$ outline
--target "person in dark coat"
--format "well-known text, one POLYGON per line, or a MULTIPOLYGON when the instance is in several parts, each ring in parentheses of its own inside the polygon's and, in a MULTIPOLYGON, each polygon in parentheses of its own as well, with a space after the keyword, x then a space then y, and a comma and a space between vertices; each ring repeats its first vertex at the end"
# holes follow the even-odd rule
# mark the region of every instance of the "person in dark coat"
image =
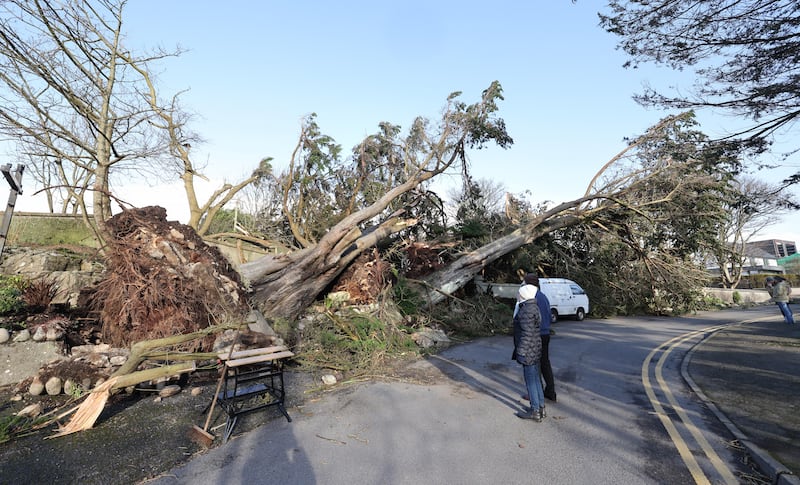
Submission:
POLYGON ((541 316, 535 298, 538 291, 534 285, 524 285, 519 288, 517 310, 514 317, 514 351, 512 358, 523 366, 523 374, 531 404, 529 411, 518 412, 517 416, 524 419, 531 419, 539 423, 544 418, 544 398, 539 367, 542 349, 540 330, 541 316))
POLYGON ((544 397, 555 402, 557 401, 557 395, 555 389, 554 378, 549 356, 549 346, 551 331, 551 324, 552 316, 550 303, 547 297, 541 290, 539 279, 534 273, 528 273, 524 278, 524 284, 528 284, 537 286, 536 301, 541 317, 540 331, 542 344, 542 353, 540 361, 540 368, 542 376, 544 380, 544 397))

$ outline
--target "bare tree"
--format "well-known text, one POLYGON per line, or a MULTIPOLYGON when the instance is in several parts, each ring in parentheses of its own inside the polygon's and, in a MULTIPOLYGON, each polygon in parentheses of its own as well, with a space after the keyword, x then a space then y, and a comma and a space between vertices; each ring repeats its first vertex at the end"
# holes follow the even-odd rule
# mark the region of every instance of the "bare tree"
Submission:
POLYGON ((0 4, 0 97, 5 102, 0 114, 0 132, 18 141, 18 153, 26 160, 38 182, 44 186, 51 210, 79 212, 86 218, 90 211, 94 214, 93 226, 102 230, 105 222, 111 215, 112 179, 129 181, 133 175, 163 180, 171 176, 182 178, 190 211, 189 225, 203 235, 217 212, 244 187, 270 172, 268 158, 261 162, 251 175, 236 183, 223 182, 204 203, 198 200, 194 185, 195 177, 203 177, 190 155, 190 147, 203 141, 188 129, 189 115, 180 106, 177 94, 168 101, 160 99, 150 66, 166 58, 179 55, 181 50, 134 54, 124 46, 123 15, 127 0, 62 1, 58 0, 8 0, 0 4))
POLYGON ((784 188, 766 183, 751 177, 741 177, 734 181, 732 189, 724 203, 726 217, 723 224, 720 224, 717 244, 710 251, 711 256, 720 269, 721 280, 724 288, 735 288, 741 281, 747 243, 762 230, 778 221, 782 213, 795 205, 791 197, 785 194, 784 188))
POLYGON ((192 145, 203 141, 199 136, 188 129, 190 118, 179 106, 178 95, 174 96, 170 104, 165 108, 159 99, 154 81, 146 69, 140 65, 132 64, 132 69, 138 72, 147 89, 145 97, 155 117, 149 122, 159 130, 159 135, 165 139, 166 152, 163 166, 168 168, 182 180, 190 214, 187 224, 201 236, 206 236, 216 214, 229 202, 233 200, 244 188, 272 174, 271 158, 263 158, 257 168, 248 176, 235 183, 225 182, 214 190, 204 202, 199 201, 195 187, 195 178, 208 179, 200 173, 200 169, 194 162, 191 155, 192 145))
POLYGON ((86 190, 91 191, 91 206, 96 227, 102 228, 106 219, 111 216, 111 198, 112 172, 122 176, 124 171, 142 173, 153 159, 166 149, 151 123, 154 115, 146 98, 148 88, 142 76, 148 64, 173 54, 162 52, 140 56, 133 54, 122 45, 124 0, 100 0, 73 2, 50 0, 8 0, 0 4, 0 93, 4 102, 0 115, 0 130, 10 136, 15 136, 44 183, 53 183, 52 176, 58 176, 65 207, 73 203, 86 216, 86 190))

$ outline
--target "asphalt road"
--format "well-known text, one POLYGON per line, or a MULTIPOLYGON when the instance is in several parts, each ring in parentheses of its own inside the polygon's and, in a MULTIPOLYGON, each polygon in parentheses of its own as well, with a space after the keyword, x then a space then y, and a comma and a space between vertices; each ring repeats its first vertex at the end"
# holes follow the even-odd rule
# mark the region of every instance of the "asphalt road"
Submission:
MULTIPOLYGON (((494 337, 456 346, 408 368, 406 378, 346 386, 319 399, 288 409, 294 422, 278 419, 247 433, 235 435, 230 441, 151 481, 156 484, 290 483, 295 484, 386 484, 557 483, 631 484, 740 483, 770 470, 753 470, 750 449, 739 444, 739 437, 719 418, 727 403, 709 407, 705 399, 713 399, 713 388, 726 387, 725 376, 692 371, 694 359, 701 370, 716 369, 720 354, 713 336, 730 331, 726 352, 745 350, 751 354, 760 352, 734 333, 744 328, 758 334, 757 325, 787 333, 789 341, 797 342, 798 330, 782 326, 776 307, 768 306, 747 311, 706 313, 687 318, 633 318, 558 322, 551 340, 551 358, 557 382, 558 403, 548 402, 548 417, 541 423, 521 420, 514 415, 525 403, 519 397, 524 391, 520 366, 511 360, 511 337, 494 337), (732 324, 746 319, 762 319, 757 323, 739 327, 732 324), (716 382, 705 395, 703 385, 708 379, 716 382)), ((778 356, 798 365, 798 352, 778 356)), ((754 376, 750 384, 763 381, 763 376, 754 376)), ((728 382, 729 397, 738 395, 728 382)), ((762 396, 749 388, 750 397, 762 396)))

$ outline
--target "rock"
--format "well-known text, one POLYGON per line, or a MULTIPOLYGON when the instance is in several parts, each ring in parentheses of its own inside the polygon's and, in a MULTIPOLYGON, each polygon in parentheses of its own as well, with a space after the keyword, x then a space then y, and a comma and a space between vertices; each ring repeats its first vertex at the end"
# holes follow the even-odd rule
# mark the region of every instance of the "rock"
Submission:
POLYGON ((29 330, 28 329, 24 329, 18 332, 17 332, 13 339, 13 342, 25 342, 31 339, 31 335, 29 330))
POLYGON ((110 351, 110 344, 101 344, 93 345, 89 344, 89 345, 74 346, 70 349, 72 354, 72 355, 76 355, 94 353, 106 353, 110 351))
POLYGON ((39 396, 44 392, 45 388, 44 384, 41 381, 38 376, 35 376, 29 387, 29 394, 35 396, 39 396))
POLYGON ((15 414, 18 416, 22 416, 25 417, 34 418, 40 415, 43 411, 43 407, 41 403, 36 403, 29 405, 24 408, 15 414))
POLYGON ((202 392, 202 388, 198 387, 193 387, 190 392, 192 396, 199 396, 202 392))
POLYGON ((82 379, 81 385, 85 391, 91 388, 91 378, 87 378, 89 377, 82 379))
POLYGON ((10 401, 15 402, 21 401, 23 398, 24 397, 20 394, 16 394, 10 398, 10 401))
POLYGON ((72 396, 77 392, 78 392, 79 386, 71 379, 67 379, 64 383, 63 388, 63 393, 72 396))
POLYGON ((59 251, 45 250, 33 248, 12 248, 7 248, 0 263, 0 271, 4 274, 20 274, 31 280, 41 277, 46 277, 54 282, 55 287, 60 288, 51 303, 56 304, 61 304, 65 303, 71 306, 78 306, 78 297, 82 288, 90 287, 103 279, 104 266, 92 256, 87 256, 75 253, 69 254, 59 251))
POLYGON ((417 332, 416 332, 411 335, 412 339, 422 348, 429 348, 433 346, 445 346, 449 344, 450 340, 442 330, 427 328, 425 328, 417 332))
POLYGON ((45 384, 45 390, 48 395, 52 396, 61 394, 62 388, 62 378, 55 376, 49 379, 45 384))
POLYGON ((37 327, 32 337, 31 337, 33 341, 40 342, 45 340, 46 338, 46 331, 44 327, 42 326, 38 326, 40 327, 37 327))
POLYGON ((178 385, 167 385, 161 389, 158 394, 160 398, 164 398, 172 396, 180 392, 182 388, 178 385))
POLYGON ((99 368, 108 367, 110 364, 110 360, 107 355, 99 353, 88 353, 90 354, 83 355, 80 359, 95 367, 99 368))
POLYGON ((9 331, 5 328, 0 328, 0 343, 5 343, 9 341, 10 339, 10 335, 9 331))
POLYGON ((330 374, 327 374, 322 376, 322 381, 325 385, 329 386, 333 385, 337 383, 337 380, 335 376, 330 374))
POLYGON ((61 327, 52 326, 47 329, 45 335, 45 339, 48 341, 56 341, 61 339, 64 335, 64 331, 61 327))
POLYGON ((328 293, 325 298, 325 303, 327 307, 334 308, 339 308, 345 305, 351 298, 351 294, 347 291, 337 291, 328 293))
POLYGON ((113 366, 120 366, 124 364, 127 360, 127 356, 113 356, 109 359, 109 363, 113 366))
POLYGON ((280 338, 260 311, 254 309, 249 313, 247 321, 249 329, 256 332, 259 332, 271 337, 280 338))

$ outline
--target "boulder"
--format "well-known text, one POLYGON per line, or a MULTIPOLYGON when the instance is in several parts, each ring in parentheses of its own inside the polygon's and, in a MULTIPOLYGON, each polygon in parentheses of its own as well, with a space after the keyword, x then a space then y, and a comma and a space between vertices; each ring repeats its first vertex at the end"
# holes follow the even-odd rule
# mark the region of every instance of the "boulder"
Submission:
POLYGON ((49 379, 45 384, 45 390, 48 395, 52 396, 61 394, 62 390, 62 378, 55 376, 49 379))

